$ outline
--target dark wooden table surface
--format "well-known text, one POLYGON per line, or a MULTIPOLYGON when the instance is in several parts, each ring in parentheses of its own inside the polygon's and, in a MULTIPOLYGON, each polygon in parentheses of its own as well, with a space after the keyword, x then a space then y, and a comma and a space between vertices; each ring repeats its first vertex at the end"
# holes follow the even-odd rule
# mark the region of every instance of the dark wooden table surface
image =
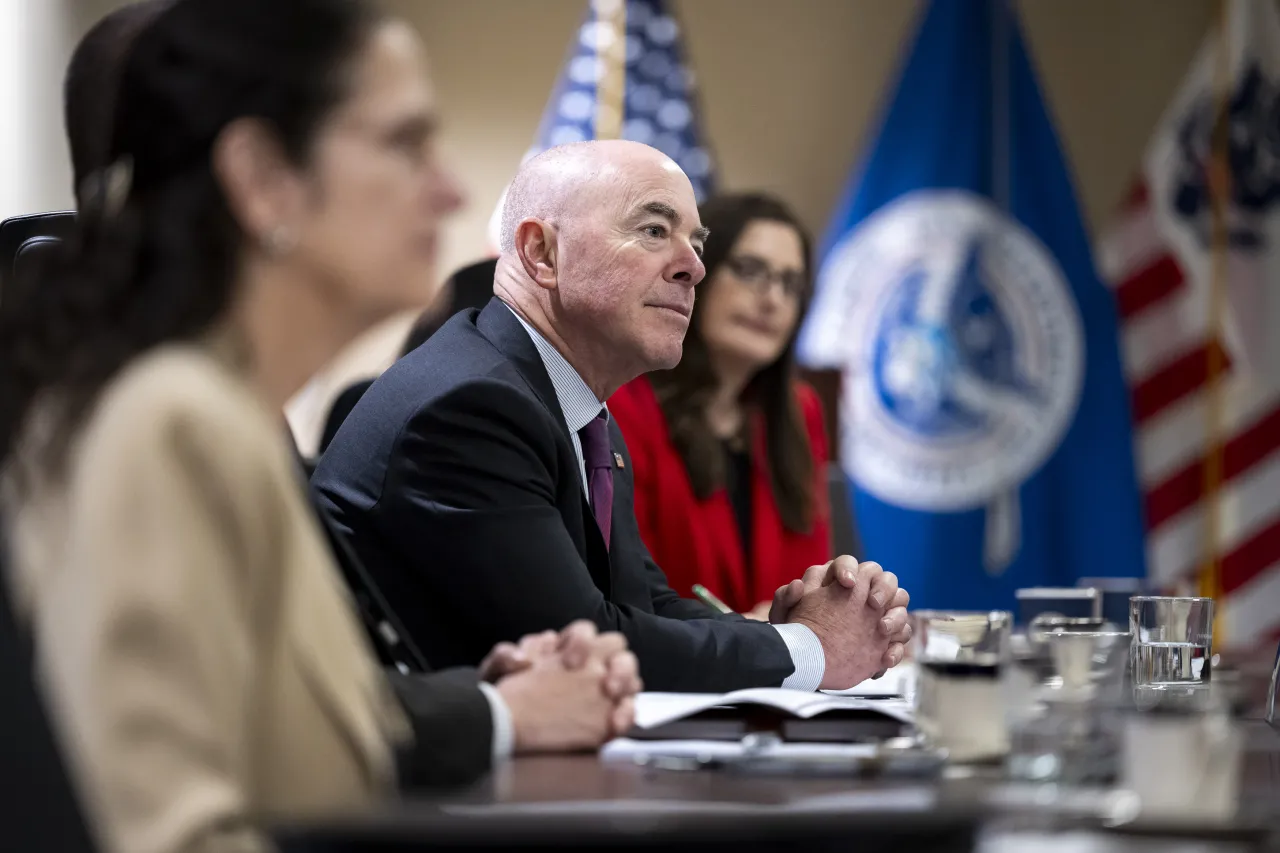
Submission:
MULTIPOLYGON (((1078 806, 1015 805, 992 796, 1001 786, 993 773, 928 782, 751 776, 728 772, 660 770, 603 763, 594 755, 522 758, 508 763, 467 791, 405 801, 373 819, 340 828, 343 844, 286 846, 286 850, 407 850, 481 844, 590 847, 594 845, 659 847, 695 845, 700 849, 848 849, 849 838, 859 837, 861 849, 937 850, 971 850, 978 825, 1003 821, 1014 827, 1060 830, 1090 825, 1078 806)), ((1178 836, 1240 843, 1239 850, 1271 849, 1280 836, 1280 733, 1260 722, 1248 722, 1240 823, 1233 829, 1180 827, 1178 836)), ((1164 831, 1156 825, 1128 829, 1136 850, 1164 831)))
POLYGON ((1280 850, 1280 730, 1259 720, 1247 723, 1246 751, 1241 783, 1241 818, 1271 828, 1270 849, 1280 850))

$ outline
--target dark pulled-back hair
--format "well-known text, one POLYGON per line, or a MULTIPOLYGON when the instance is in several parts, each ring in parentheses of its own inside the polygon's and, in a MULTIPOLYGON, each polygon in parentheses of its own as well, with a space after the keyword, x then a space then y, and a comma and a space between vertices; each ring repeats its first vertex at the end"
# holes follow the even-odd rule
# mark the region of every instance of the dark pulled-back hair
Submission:
MULTIPOLYGON (((706 273, 684 342, 682 358, 674 369, 649 374, 673 441, 689 475, 695 494, 703 500, 726 484, 727 462, 720 442, 707 423, 706 408, 718 384, 700 324, 699 306, 705 303, 706 291, 747 227, 755 221, 774 221, 792 227, 801 240, 806 281, 811 281, 811 243, 809 235, 794 213, 779 199, 760 193, 723 194, 710 198, 698 208, 702 224, 710 229, 703 256, 706 273)), ((797 375, 793 352, 796 332, 778 359, 761 369, 749 382, 742 396, 750 411, 762 415, 765 435, 767 471, 773 497, 785 527, 793 532, 811 531, 815 515, 814 458, 794 389, 797 375)), ((804 313, 806 298, 800 304, 800 317, 804 313)), ((749 436, 749 447, 754 448, 754 436, 749 436)))
POLYGON ((110 165, 87 177, 93 189, 82 198, 77 234, 62 263, 41 282, 0 306, 0 460, 12 457, 36 402, 50 401, 47 413, 42 408, 37 462, 55 476, 63 474, 69 445, 107 383, 136 356, 162 343, 194 338, 209 330, 230 308, 245 234, 233 217, 211 163, 216 139, 228 125, 240 119, 258 119, 272 132, 285 156, 303 166, 323 120, 347 95, 355 59, 382 16, 366 0, 174 0, 133 39, 121 71, 112 124, 92 129, 110 140, 105 159, 110 165))
POLYGON ((107 165, 119 79, 128 51, 139 33, 167 8, 171 0, 139 0, 112 11, 97 22, 80 41, 70 59, 64 80, 63 93, 64 122, 70 151, 74 187, 78 199, 87 178, 107 165))

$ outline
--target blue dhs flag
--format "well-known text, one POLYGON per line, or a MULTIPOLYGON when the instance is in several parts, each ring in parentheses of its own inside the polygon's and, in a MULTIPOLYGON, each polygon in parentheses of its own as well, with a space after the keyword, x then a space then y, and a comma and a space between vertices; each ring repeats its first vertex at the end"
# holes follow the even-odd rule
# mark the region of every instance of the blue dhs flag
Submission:
POLYGON ((843 369, 841 458, 850 480, 865 555, 897 574, 915 606, 970 609, 1013 608, 1016 588, 1041 585, 1073 585, 1081 577, 1145 575, 1140 493, 1133 460, 1128 395, 1121 371, 1114 302, 1096 274, 1065 164, 1011 8, 1000 0, 935 0, 927 7, 870 156, 845 192, 823 244, 817 291, 798 346, 803 363, 843 369))
MULTIPOLYGON (((548 101, 534 143, 525 155, 525 160, 552 146, 593 139, 621 138, 649 144, 673 159, 689 177, 699 203, 714 190, 714 163, 698 127, 697 93, 693 74, 683 55, 680 26, 662 0, 591 0, 585 20, 576 33, 567 60, 548 101)), ((495 246, 501 218, 501 200, 490 223, 490 237, 495 246)))

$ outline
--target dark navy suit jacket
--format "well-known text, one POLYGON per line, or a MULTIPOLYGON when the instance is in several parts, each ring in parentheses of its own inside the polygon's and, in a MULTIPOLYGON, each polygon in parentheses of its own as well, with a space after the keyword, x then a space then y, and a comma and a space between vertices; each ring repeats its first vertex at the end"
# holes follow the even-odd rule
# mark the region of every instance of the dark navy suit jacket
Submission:
POLYGON ((388 369, 359 400, 321 459, 312 481, 335 530, 346 538, 416 644, 436 666, 475 665, 499 642, 589 618, 602 630, 622 631, 638 658, 647 690, 718 691, 780 684, 795 669, 787 646, 773 626, 717 613, 674 592, 642 542, 634 511, 631 466, 620 430, 611 424, 612 446, 623 462, 616 470, 610 549, 606 548, 584 493, 577 458, 551 381, 530 336, 507 307, 494 298, 483 310, 459 313, 425 343, 388 369))

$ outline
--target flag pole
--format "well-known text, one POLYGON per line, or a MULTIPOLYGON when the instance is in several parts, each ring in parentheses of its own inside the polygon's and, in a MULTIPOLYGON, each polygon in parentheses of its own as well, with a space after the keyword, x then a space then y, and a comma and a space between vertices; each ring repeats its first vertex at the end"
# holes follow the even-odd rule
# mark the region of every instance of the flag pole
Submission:
POLYGON ((1204 550, 1199 580, 1200 595, 1214 598, 1216 603, 1214 633, 1215 645, 1221 646, 1223 639, 1220 519, 1221 491, 1223 475, 1223 448, 1221 438, 1224 398, 1223 333, 1229 253, 1227 210, 1231 192, 1231 179, 1229 159, 1229 110, 1231 63, 1230 0, 1216 0, 1218 44, 1213 72, 1214 96, 1212 134, 1208 167, 1206 171, 1211 213, 1209 313, 1208 320, 1206 423, 1206 455, 1202 473, 1205 514, 1204 550))
MULTIPOLYGON (((990 46, 991 148, 991 201, 1002 214, 1011 216, 1012 169, 1010 153, 1012 149, 1011 84, 1010 60, 1012 16, 1011 0, 987 0, 990 46)), ((1021 483, 1012 483, 992 496, 986 507, 983 555, 984 568, 991 577, 1000 577, 1015 559, 1021 548, 1022 524, 1020 496, 1021 483)))
POLYGON ((624 117, 626 74, 626 32, 627 0, 591 0, 597 26, 601 28, 596 44, 598 68, 596 107, 594 126, 594 138, 600 140, 621 138, 624 117))
POLYGON ((992 160, 992 198, 997 208, 1008 216, 1011 212, 1011 168, 1010 152, 1012 145, 1012 132, 1010 96, 1009 27, 1009 17, 1012 13, 1009 7, 1009 0, 992 0, 989 7, 990 12, 992 112, 991 142, 992 160))

